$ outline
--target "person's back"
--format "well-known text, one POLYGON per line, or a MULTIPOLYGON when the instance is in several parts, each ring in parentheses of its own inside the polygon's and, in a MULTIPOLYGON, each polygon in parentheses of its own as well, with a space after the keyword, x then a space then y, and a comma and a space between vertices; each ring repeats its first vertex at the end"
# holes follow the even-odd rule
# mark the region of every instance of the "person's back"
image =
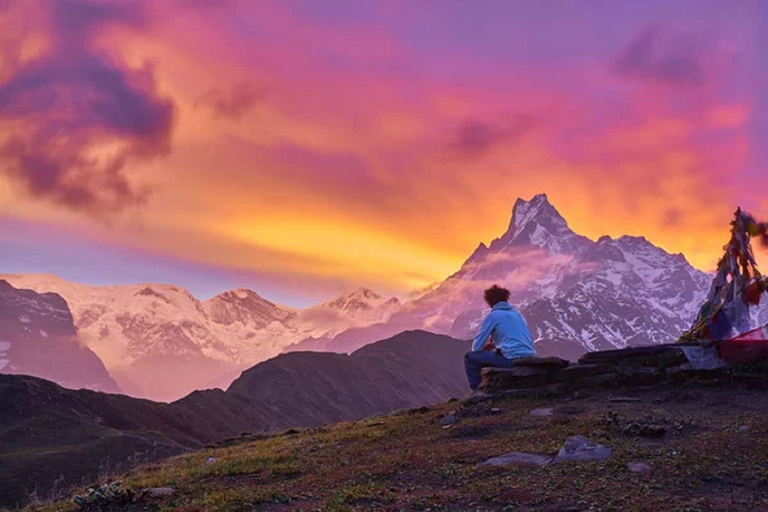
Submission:
MULTIPOLYGON (((521 313, 507 302, 496 303, 487 317, 487 330, 495 346, 506 358, 511 359, 535 356, 535 349, 529 328, 521 313)), ((476 341, 481 340, 485 333, 481 330, 476 341)), ((481 349, 486 337, 477 349, 481 349)))
POLYGON ((465 365, 470 389, 476 394, 481 383, 481 371, 483 367, 495 367, 512 368, 514 359, 526 357, 535 357, 536 353, 530 330, 521 313, 508 303, 509 291, 496 285, 485 291, 485 300, 492 309, 490 313, 484 319, 478 335, 473 340, 472 349, 465 357, 465 365))

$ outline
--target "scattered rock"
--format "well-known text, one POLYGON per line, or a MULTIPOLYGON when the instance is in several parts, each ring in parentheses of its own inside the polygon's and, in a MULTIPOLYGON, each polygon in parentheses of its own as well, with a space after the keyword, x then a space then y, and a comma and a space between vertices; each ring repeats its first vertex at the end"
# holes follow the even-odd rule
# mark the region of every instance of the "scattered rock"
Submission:
POLYGON ((549 455, 531 453, 513 452, 489 459, 481 463, 480 466, 504 466, 514 464, 533 465, 542 467, 552 463, 553 457, 549 455))
POLYGON ((150 498, 162 498, 172 496, 176 493, 175 489, 168 487, 159 487, 155 488, 147 488, 143 490, 143 495, 150 498))
POLYGON ((553 408, 540 408, 530 411, 529 415, 533 417, 547 417, 552 416, 553 412, 553 408))
POLYGON ((215 462, 216 460, 217 459, 213 457, 209 457, 206 461, 206 464, 211 464, 215 462))
POLYGON ((455 415, 456 414, 450 413, 445 416, 441 419, 439 424, 444 427, 447 426, 455 425, 458 421, 455 415))
POLYGON ((638 398, 630 397, 625 397, 619 396, 617 397, 612 397, 608 399, 609 402, 614 403, 635 403, 642 402, 642 400, 638 398))
POLYGON ((596 444, 584 436, 575 436, 568 439, 552 462, 557 463, 569 461, 582 461, 603 460, 608 458, 612 455, 612 450, 602 445, 596 444))
POLYGON ((748 432, 750 429, 750 427, 746 425, 743 425, 738 428, 739 433, 740 432, 748 432))
POLYGON ((634 461, 627 464, 627 469, 631 472, 636 473, 640 473, 649 472, 652 470, 651 466, 644 462, 638 461, 634 461))
POLYGON ((502 412, 500 408, 495 408, 495 407, 490 409, 490 414, 495 415, 501 414, 501 412, 502 412))

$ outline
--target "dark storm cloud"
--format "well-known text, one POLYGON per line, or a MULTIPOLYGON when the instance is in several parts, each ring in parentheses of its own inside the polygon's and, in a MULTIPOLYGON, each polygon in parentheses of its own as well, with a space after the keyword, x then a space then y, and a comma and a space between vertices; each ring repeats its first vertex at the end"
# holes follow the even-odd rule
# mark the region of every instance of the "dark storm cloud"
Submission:
POLYGON ((217 116, 225 118, 238 120, 247 113, 260 101, 265 97, 265 93, 264 89, 258 87, 251 82, 245 81, 234 85, 230 88, 226 89, 216 88, 210 90, 197 101, 197 105, 204 106, 212 110, 217 116))
POLYGON ((627 78, 651 80, 677 86, 694 86, 702 84, 705 78, 704 66, 702 62, 701 46, 691 39, 683 37, 672 37, 664 32, 658 27, 648 27, 641 32, 625 47, 612 65, 612 69, 617 75, 627 78))
POLYGON ((169 152, 175 107, 171 100, 158 96, 152 67, 146 64, 143 69, 131 69, 122 62, 95 50, 91 42, 96 32, 119 24, 139 28, 146 24, 145 14, 139 2, 122 2, 107 4, 97 1, 70 0, 47 2, 51 14, 50 35, 53 41, 52 50, 24 63, 6 80, 0 84, 0 123, 16 123, 24 127, 0 142, 1 167, 35 196, 49 199, 72 209, 95 213, 114 212, 144 201, 146 192, 133 186, 125 172, 125 164, 132 159, 153 157, 169 152), (110 147, 109 153, 94 151, 94 147, 110 147))

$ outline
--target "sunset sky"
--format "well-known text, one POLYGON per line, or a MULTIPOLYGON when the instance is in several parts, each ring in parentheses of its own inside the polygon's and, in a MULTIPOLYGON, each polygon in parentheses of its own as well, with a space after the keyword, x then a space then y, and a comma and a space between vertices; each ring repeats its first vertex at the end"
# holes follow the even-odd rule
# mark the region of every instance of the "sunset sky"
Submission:
POLYGON ((300 307, 362 285, 403 296, 453 273, 480 242, 488 242, 506 231, 515 199, 545 192, 575 231, 591 238, 638 234, 671 252, 682 252, 698 269, 712 270, 727 239, 728 223, 737 205, 768 221, 768 2, 761 0, 376 0, 0 0, 0 272, 47 272, 89 284, 169 282, 185 286, 201 299, 234 287, 248 287, 273 300, 300 307))

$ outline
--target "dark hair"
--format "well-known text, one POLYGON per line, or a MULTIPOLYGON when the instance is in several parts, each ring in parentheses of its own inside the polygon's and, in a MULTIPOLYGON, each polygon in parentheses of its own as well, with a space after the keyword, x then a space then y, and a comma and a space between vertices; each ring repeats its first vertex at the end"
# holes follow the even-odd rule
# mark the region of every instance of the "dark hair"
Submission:
POLYGON ((490 289, 485 290, 484 295, 485 300, 489 306, 493 307, 500 302, 504 302, 508 301, 510 295, 510 291, 497 285, 493 285, 490 289))

